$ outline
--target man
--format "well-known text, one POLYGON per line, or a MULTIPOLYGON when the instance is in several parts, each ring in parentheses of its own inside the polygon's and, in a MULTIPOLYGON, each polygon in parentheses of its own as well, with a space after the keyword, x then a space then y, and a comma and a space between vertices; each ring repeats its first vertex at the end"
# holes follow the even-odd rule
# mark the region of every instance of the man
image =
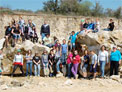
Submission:
POLYGON ((50 36, 50 27, 46 22, 46 20, 43 25, 42 24, 40 34, 42 37, 42 41, 46 35, 49 34, 50 36))
POLYGON ((72 31, 72 34, 69 38, 69 39, 71 43, 70 48, 72 49, 70 50, 75 50, 75 43, 77 36, 79 33, 80 32, 74 33, 76 32, 72 31))

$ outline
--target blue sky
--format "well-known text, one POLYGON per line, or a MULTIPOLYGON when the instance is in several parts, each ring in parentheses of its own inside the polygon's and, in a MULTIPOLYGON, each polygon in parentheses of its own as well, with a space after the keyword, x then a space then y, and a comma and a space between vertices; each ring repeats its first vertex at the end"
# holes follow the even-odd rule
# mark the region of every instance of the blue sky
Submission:
MULTIPOLYGON (((35 11, 39 9, 42 9, 43 7, 43 2, 48 0, 0 0, 0 6, 3 6, 8 7, 12 9, 25 9, 29 10, 29 9, 33 11, 35 11)), ((88 0, 94 3, 97 1, 105 8, 110 8, 115 10, 116 9, 120 6, 122 6, 122 0, 88 0)))

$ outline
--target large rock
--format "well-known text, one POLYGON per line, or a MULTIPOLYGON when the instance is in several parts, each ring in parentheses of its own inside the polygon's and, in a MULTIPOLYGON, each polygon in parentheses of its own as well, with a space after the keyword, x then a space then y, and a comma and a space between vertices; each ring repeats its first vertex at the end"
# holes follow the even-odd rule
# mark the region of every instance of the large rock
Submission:
POLYGON ((2 38, 0 41, 0 49, 3 49, 4 41, 5 43, 5 38, 2 38))

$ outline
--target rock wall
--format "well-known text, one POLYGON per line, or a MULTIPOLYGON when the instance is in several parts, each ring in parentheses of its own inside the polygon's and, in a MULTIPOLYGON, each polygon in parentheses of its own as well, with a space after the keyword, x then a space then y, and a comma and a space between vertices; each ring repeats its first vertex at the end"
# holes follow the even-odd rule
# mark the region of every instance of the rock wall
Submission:
MULTIPOLYGON (((61 40, 65 38, 66 39, 67 39, 70 32, 74 30, 75 31, 79 31, 80 26, 79 28, 79 26, 81 19, 85 19, 87 17, 77 16, 67 16, 53 15, 47 14, 49 15, 40 14, 42 15, 26 14, 19 14, 9 15, 3 14, 5 15, 0 15, 0 38, 4 37, 5 30, 4 28, 7 24, 8 26, 9 21, 10 23, 12 19, 13 18, 18 21, 18 20, 20 16, 24 18, 23 19, 27 22, 28 19, 30 19, 36 24, 38 35, 40 32, 40 28, 44 21, 45 19, 48 23, 49 25, 50 23, 51 31, 51 36, 56 36, 61 40)), ((109 22, 109 19, 111 18, 100 18, 101 28, 101 29, 106 28, 109 22)), ((116 29, 120 28, 120 25, 122 25, 122 20, 120 20, 114 19, 116 27, 116 29)), ((95 20, 97 18, 91 18, 95 20)))

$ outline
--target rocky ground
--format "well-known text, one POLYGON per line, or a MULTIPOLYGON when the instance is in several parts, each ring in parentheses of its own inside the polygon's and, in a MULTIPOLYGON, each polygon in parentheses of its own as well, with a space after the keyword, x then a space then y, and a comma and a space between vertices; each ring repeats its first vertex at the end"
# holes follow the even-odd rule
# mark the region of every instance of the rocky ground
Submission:
POLYGON ((122 92, 122 79, 118 78, 102 79, 91 80, 77 79, 78 80, 70 79, 70 80, 66 78, 63 77, 59 78, 52 78, 36 77, 30 77, 32 78, 26 77, 18 77, 20 78, 13 77, 15 78, 5 77, 5 76, 0 78, 0 92, 122 92))

